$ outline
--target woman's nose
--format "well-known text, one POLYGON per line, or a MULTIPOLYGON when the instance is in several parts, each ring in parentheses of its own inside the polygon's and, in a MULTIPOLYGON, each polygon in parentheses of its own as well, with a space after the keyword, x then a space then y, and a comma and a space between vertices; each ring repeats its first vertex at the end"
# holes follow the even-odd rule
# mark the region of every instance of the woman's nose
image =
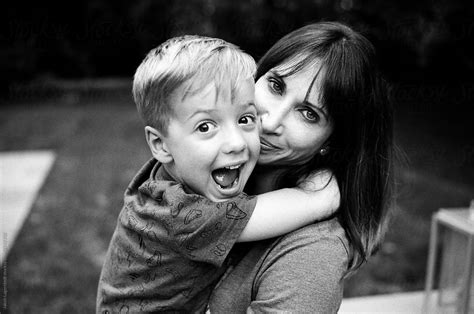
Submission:
POLYGON ((282 126, 282 122, 284 114, 284 112, 282 111, 278 111, 274 110, 276 111, 269 111, 261 114, 260 119, 261 119, 261 123, 262 133, 270 134, 274 134, 278 135, 281 134, 283 128, 282 126))

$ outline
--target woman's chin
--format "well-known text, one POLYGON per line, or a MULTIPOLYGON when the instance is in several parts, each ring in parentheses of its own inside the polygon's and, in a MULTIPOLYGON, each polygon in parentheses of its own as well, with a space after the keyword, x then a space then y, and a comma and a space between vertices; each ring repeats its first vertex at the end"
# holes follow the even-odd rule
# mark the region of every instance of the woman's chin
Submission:
POLYGON ((258 161, 257 164, 260 166, 280 166, 287 165, 287 163, 283 160, 274 156, 261 156, 258 161))
POLYGON ((295 158, 295 156, 279 155, 261 155, 257 163, 260 166, 265 166, 286 167, 300 165, 304 164, 310 160, 312 158, 295 158))

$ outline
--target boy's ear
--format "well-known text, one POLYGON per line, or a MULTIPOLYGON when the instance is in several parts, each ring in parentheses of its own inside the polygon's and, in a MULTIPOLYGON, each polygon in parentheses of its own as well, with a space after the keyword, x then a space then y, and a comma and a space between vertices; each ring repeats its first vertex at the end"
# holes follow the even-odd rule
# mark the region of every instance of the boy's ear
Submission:
POLYGON ((145 132, 146 140, 149 147, 154 158, 160 162, 164 164, 169 163, 174 160, 169 151, 165 142, 163 141, 164 137, 158 130, 149 126, 145 126, 145 132))

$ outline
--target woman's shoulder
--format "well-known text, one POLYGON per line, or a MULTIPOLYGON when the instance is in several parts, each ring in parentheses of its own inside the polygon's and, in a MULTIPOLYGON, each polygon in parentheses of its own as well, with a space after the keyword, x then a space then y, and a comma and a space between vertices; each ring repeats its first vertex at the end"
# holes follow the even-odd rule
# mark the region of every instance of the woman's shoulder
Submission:
POLYGON ((347 273, 350 259, 348 240, 341 225, 337 219, 333 218, 306 226, 274 240, 260 260, 257 270, 252 282, 253 300, 259 301, 252 304, 257 310, 261 304, 267 304, 270 309, 293 309, 297 312, 334 312, 339 306, 342 299, 344 278, 347 273))
POLYGON ((334 217, 334 218, 313 223, 301 228, 291 232, 279 238, 279 242, 303 242, 307 241, 312 242, 316 242, 321 241, 327 239, 338 239, 344 246, 348 246, 349 244, 346 234, 342 226, 339 221, 339 219, 334 217))
POLYGON ((311 224, 289 233, 278 238, 274 241, 267 252, 267 258, 271 258, 273 256, 278 257, 283 252, 287 252, 297 250, 305 251, 305 254, 313 252, 320 255, 323 253, 330 253, 331 256, 341 258, 341 262, 347 263, 351 256, 351 250, 348 238, 342 226, 337 218, 332 218, 327 220, 322 221, 311 224))

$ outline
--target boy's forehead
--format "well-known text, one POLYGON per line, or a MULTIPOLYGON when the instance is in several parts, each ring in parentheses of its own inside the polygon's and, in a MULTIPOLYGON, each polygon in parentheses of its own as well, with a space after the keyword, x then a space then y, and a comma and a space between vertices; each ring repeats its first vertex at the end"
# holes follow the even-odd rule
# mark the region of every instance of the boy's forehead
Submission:
POLYGON ((232 86, 230 82, 224 82, 217 83, 213 81, 207 83, 206 85, 202 84, 184 84, 175 90, 174 94, 171 98, 171 106, 176 117, 181 119, 200 111, 212 111, 223 105, 236 106, 246 106, 253 105, 254 101, 254 83, 253 78, 240 83, 236 86, 232 86))
POLYGON ((217 103, 218 99, 234 102, 246 101, 240 98, 248 98, 249 91, 252 90, 251 97, 253 100, 254 94, 255 83, 253 78, 249 78, 244 80, 240 80, 236 82, 232 82, 229 80, 225 81, 213 80, 206 82, 193 82, 185 85, 184 83, 179 93, 182 97, 181 101, 183 101, 190 97, 201 98, 208 98, 211 94, 215 97, 213 103, 217 103))
POLYGON ((210 94, 217 96, 217 87, 214 81, 209 81, 195 80, 191 80, 191 81, 183 83, 178 90, 178 92, 181 96, 181 101, 185 101, 188 98, 198 97, 203 98, 210 96, 210 94))

